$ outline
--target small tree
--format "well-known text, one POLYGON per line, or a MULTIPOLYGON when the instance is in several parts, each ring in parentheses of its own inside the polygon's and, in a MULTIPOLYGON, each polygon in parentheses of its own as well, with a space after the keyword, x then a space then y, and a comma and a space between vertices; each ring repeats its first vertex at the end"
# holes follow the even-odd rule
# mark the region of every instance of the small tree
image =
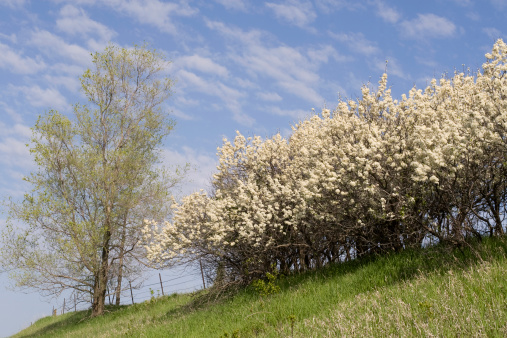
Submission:
POLYGON ((168 216, 170 201, 169 190, 181 179, 183 172, 177 170, 175 175, 169 175, 166 170, 155 168, 159 161, 158 149, 164 137, 172 130, 174 123, 160 105, 170 96, 172 81, 161 74, 166 63, 160 54, 143 46, 125 49, 110 45, 104 52, 93 54, 94 69, 86 71, 81 78, 82 88, 89 101, 88 105, 75 105, 74 121, 55 111, 51 111, 39 118, 33 130, 31 151, 38 169, 24 179, 34 187, 20 203, 11 200, 8 204, 10 220, 3 234, 2 264, 13 271, 12 275, 18 287, 38 289, 44 294, 58 294, 67 289, 72 289, 83 296, 92 294, 92 316, 103 315, 108 281, 115 280, 118 301, 124 271, 135 271, 143 256, 139 245, 143 218, 162 220, 168 216))

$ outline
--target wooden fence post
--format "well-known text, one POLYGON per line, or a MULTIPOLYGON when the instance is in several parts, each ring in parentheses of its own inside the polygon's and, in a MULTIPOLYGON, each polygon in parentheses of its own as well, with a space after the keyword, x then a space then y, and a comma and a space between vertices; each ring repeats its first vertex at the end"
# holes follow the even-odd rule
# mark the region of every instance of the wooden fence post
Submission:
POLYGON ((161 286, 162 294, 164 297, 164 291, 162 282, 161 278, 161 274, 159 273, 160 284, 161 286))
POLYGON ((203 289, 207 288, 205 286, 204 274, 203 273, 202 261, 200 258, 200 267, 202 278, 203 285, 203 289))
POLYGON ((132 304, 134 304, 133 292, 132 291, 131 282, 129 281, 130 290, 131 292, 132 304))

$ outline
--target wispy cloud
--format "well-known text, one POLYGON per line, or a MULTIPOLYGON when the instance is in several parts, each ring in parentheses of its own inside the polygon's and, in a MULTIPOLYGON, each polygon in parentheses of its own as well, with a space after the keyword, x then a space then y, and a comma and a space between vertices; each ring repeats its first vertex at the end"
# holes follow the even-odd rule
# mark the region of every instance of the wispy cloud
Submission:
POLYGON ((15 51, 7 45, 0 43, 0 67, 8 70, 14 73, 23 74, 33 74, 38 72, 46 68, 46 64, 41 60, 23 56, 21 53, 15 51))
POLYGON ((310 23, 314 21, 317 16, 311 2, 303 0, 287 0, 283 3, 270 3, 272 2, 265 3, 265 6, 273 11, 276 17, 285 21, 293 25, 300 27, 307 27, 310 23))
POLYGON ((323 45, 319 47, 312 49, 307 50, 307 54, 312 64, 318 65, 327 63, 332 60, 338 62, 346 62, 351 61, 350 57, 341 54, 330 44, 328 45, 323 45))
POLYGON ((174 108, 169 110, 171 117, 175 117, 184 120, 193 120, 195 119, 194 116, 193 116, 178 109, 174 109, 174 108))
POLYGON ((366 38, 363 33, 335 33, 329 32, 330 36, 339 41, 347 45, 352 52, 363 55, 365 58, 365 62, 370 68, 376 72, 384 72, 386 69, 386 59, 388 62, 388 74, 390 75, 399 77, 406 80, 408 76, 402 69, 400 63, 394 56, 386 55, 383 52, 378 46, 376 42, 371 41, 366 38))
POLYGON ((0 116, 9 116, 13 121, 17 123, 21 123, 23 120, 21 114, 14 109, 9 105, 7 103, 3 102, 0 101, 0 116))
POLYGON ((373 64, 373 68, 380 72, 384 72, 387 70, 387 75, 392 75, 404 79, 408 79, 411 77, 402 68, 399 61, 393 56, 387 56, 385 59, 375 58, 372 60, 373 64))
POLYGON ((383 20, 389 23, 396 23, 400 20, 401 16, 401 14, 394 8, 387 5, 384 1, 379 0, 375 0, 371 2, 376 6, 377 11, 376 12, 377 16, 381 17, 383 20))
POLYGON ((180 57, 174 61, 175 68, 190 69, 197 70, 204 73, 213 74, 223 77, 227 77, 229 72, 226 67, 216 63, 216 62, 209 58, 195 54, 193 55, 180 57))
POLYGON ((363 33, 335 33, 329 32, 330 36, 339 41, 346 44, 352 52, 357 53, 368 56, 381 52, 376 43, 366 39, 363 33))
POLYGON ((201 189, 209 188, 212 176, 216 171, 216 167, 218 164, 216 157, 212 154, 205 153, 189 147, 184 147, 180 150, 168 148, 162 150, 162 164, 170 167, 175 165, 178 166, 184 166, 189 163, 192 168, 185 179, 182 191, 181 190, 182 195, 187 195, 201 189))
POLYGON ((14 94, 21 94, 25 96, 27 103, 35 107, 50 108, 67 108, 68 106, 67 102, 65 98, 57 89, 53 88, 47 88, 43 89, 37 85, 27 86, 15 86, 11 85, 8 90, 14 94))
POLYGON ((48 56, 48 57, 55 58, 56 56, 71 60, 85 66, 89 66, 91 63, 90 53, 92 51, 76 44, 66 43, 63 38, 48 31, 42 30, 36 30, 31 35, 29 43, 36 46, 48 56))
POLYGON ((138 22, 142 24, 150 25, 159 29, 160 31, 174 35, 180 33, 175 24, 174 18, 182 16, 187 17, 198 13, 198 9, 190 6, 188 0, 171 1, 171 2, 160 0, 53 0, 53 2, 62 3, 69 3, 74 6, 79 5, 87 5, 89 6, 97 4, 110 7, 113 10, 133 18, 138 22))
MULTIPOLYGON (((246 31, 225 25, 219 22, 208 22, 208 27, 219 32, 234 42, 238 48, 231 48, 228 57, 241 67, 251 77, 265 77, 274 80, 274 84, 286 92, 312 103, 313 104, 322 104, 324 100, 317 90, 320 83, 320 77, 318 74, 319 67, 322 63, 327 61, 327 58, 312 58, 307 51, 302 50, 278 44, 274 47, 269 46, 265 34, 261 31, 254 30, 246 31)), ((332 49, 325 49, 332 55, 332 49)))
POLYGON ((240 101, 246 96, 246 94, 219 81, 210 81, 196 74, 184 69, 180 69, 176 74, 176 76, 184 85, 183 89, 187 91, 194 91, 218 98, 222 101, 222 103, 233 115, 233 119, 237 122, 243 125, 250 126, 254 125, 255 119, 242 112, 242 106, 240 101))
POLYGON ((502 35, 501 31, 495 28, 491 27, 486 27, 481 30, 488 36, 488 38, 496 40, 497 39, 502 37, 502 35))
POLYGON ((471 6, 473 4, 472 0, 451 0, 455 3, 459 5, 464 7, 471 6))
POLYGON ((507 0, 491 0, 491 2, 495 8, 500 9, 498 10, 502 10, 506 8, 507 8, 507 0))
POLYGON ((115 10, 126 14, 134 18, 140 23, 154 26, 164 32, 175 35, 179 33, 174 21, 174 17, 181 16, 190 16, 196 14, 198 10, 190 6, 187 1, 172 2, 168 2, 157 0, 106 0, 105 3, 115 10))
POLYGON ((264 101, 275 102, 282 101, 283 98, 278 94, 274 92, 260 92, 255 95, 258 97, 258 98, 264 101))
POLYGON ((26 146, 32 134, 31 129, 25 125, 17 123, 13 125, 7 125, 0 122, 0 163, 9 166, 13 166, 28 165, 31 161, 29 150, 26 146))
POLYGON ((310 109, 306 110, 300 109, 283 109, 278 106, 267 106, 264 110, 268 111, 273 114, 281 116, 288 116, 292 118, 296 121, 302 120, 302 119, 306 118, 312 114, 312 112, 310 109))
POLYGON ((422 40, 434 38, 448 38, 453 36, 456 34, 457 28, 453 22, 446 18, 429 13, 431 14, 418 14, 416 19, 403 21, 400 25, 403 35, 408 38, 422 40))
POLYGON ((9 35, 1 33, 0 34, 0 38, 6 39, 7 40, 12 43, 17 43, 17 38, 16 34, 12 33, 9 35))
POLYGON ((118 34, 113 30, 103 24, 89 18, 85 11, 72 5, 65 5, 60 11, 60 18, 56 20, 56 26, 60 31, 70 35, 79 35, 86 38, 94 36, 103 41, 109 41, 118 34))
POLYGON ((237 10, 242 11, 246 11, 248 7, 248 4, 246 0, 213 0, 216 2, 222 5, 227 9, 237 10))
POLYGON ((0 2, 0 6, 3 5, 12 8, 20 8, 24 6, 27 2, 27 0, 3 0, 1 1, 0 2))
POLYGON ((361 1, 353 0, 315 0, 316 7, 320 10, 325 13, 330 13, 344 9, 350 10, 354 10, 359 9, 364 7, 361 1))
POLYGON ((64 88, 69 91, 74 93, 78 93, 81 88, 81 83, 78 77, 70 75, 69 76, 65 75, 44 74, 44 80, 49 83, 53 86, 57 87, 64 88))

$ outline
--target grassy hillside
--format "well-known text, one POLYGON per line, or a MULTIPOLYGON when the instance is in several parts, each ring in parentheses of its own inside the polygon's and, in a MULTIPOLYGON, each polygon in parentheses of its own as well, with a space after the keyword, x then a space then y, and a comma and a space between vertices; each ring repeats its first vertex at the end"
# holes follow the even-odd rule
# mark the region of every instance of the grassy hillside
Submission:
POLYGON ((16 335, 16 337, 35 336, 66 337, 113 337, 117 336, 150 337, 279 337, 394 336, 476 336, 507 337, 507 238, 486 239, 480 244, 473 244, 474 249, 450 250, 440 247, 373 258, 368 258, 334 266, 318 271, 296 276, 278 277, 271 291, 267 286, 263 289, 272 294, 264 295, 260 287, 250 287, 215 304, 197 305, 193 302, 198 295, 172 295, 132 306, 110 307, 104 317, 89 319, 90 312, 84 311, 43 318, 16 335))

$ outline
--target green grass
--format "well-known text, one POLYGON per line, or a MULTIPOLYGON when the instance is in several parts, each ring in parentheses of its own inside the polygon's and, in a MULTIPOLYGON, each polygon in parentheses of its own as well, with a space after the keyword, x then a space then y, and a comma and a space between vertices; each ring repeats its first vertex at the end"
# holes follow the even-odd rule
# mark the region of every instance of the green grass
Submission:
POLYGON ((17 337, 32 336, 69 337, 113 337, 117 336, 150 337, 310 337, 363 336, 472 336, 507 337, 507 238, 487 238, 480 244, 473 244, 474 249, 450 250, 440 247, 364 259, 329 267, 315 272, 279 278, 276 283, 280 288, 279 292, 263 297, 252 287, 239 291, 235 295, 214 304, 195 305, 196 295, 174 295, 131 306, 111 307, 105 316, 91 319, 88 311, 43 318, 16 335, 17 337))

